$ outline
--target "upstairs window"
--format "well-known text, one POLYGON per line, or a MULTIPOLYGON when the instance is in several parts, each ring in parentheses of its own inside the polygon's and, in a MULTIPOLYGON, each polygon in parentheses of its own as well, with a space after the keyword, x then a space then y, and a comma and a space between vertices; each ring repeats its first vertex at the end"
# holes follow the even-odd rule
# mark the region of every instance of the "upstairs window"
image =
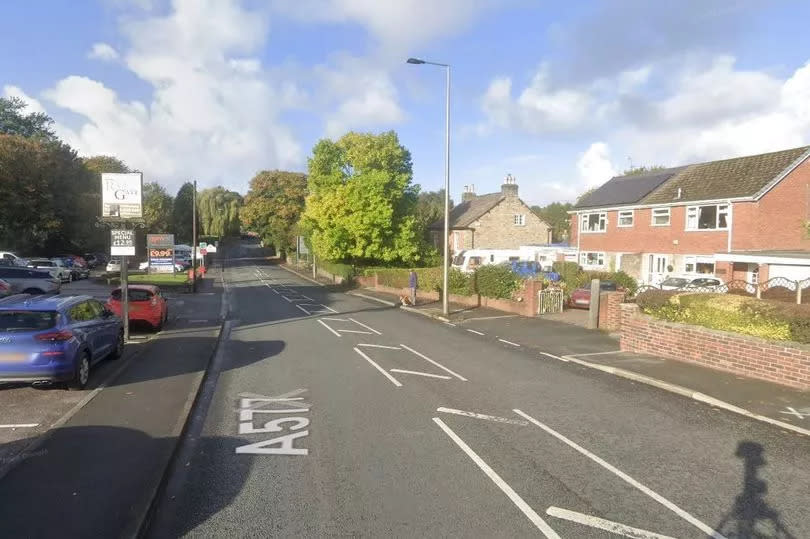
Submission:
POLYGON ((625 211, 618 211, 618 227, 632 227, 634 223, 634 210, 629 210, 625 211))
POLYGON ((606 230, 607 222, 607 215, 604 211, 599 213, 590 213, 582 215, 581 227, 582 231, 588 233, 599 232, 603 232, 606 230))
POLYGON ((656 208, 652 210, 652 226, 669 226, 671 218, 670 212, 670 208, 656 208))
POLYGON ((728 224, 729 206, 725 204, 719 205, 691 206, 686 208, 686 230, 728 230, 728 224))
POLYGON ((525 224, 525 214, 515 214, 513 217, 513 222, 515 226, 524 226, 525 224))

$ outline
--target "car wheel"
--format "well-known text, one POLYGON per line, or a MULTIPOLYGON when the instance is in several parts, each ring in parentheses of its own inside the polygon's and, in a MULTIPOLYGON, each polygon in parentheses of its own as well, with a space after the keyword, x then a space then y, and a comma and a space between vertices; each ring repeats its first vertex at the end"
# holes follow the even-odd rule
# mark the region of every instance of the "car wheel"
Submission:
POLYGON ((83 352, 78 361, 76 367, 76 369, 73 380, 70 381, 68 387, 71 390, 83 390, 86 386, 89 380, 90 366, 90 358, 88 352, 83 352))
POLYGON ((115 360, 121 358, 123 354, 125 345, 123 331, 119 332, 115 347, 110 355, 110 359, 115 360))

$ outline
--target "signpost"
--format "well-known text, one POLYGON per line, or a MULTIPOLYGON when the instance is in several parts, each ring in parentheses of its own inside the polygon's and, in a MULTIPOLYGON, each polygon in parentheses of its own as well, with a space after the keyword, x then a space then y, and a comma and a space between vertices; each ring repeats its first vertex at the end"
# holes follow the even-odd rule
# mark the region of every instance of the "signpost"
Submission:
POLYGON ((134 230, 124 229, 111 229, 111 256, 135 256, 135 234, 134 230))

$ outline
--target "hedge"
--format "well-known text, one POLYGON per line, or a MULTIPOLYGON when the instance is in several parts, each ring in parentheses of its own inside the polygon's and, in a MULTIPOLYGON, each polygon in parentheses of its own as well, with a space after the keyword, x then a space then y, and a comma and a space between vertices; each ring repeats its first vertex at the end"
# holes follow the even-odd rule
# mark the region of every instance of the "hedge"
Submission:
POLYGON ((507 266, 503 265, 488 265, 477 268, 475 276, 478 293, 487 297, 494 298, 511 299, 513 295, 522 285, 522 279, 507 266))
POLYGON ((770 300, 762 300, 736 295, 703 293, 693 294, 659 291, 651 291, 640 294, 636 300, 643 312, 665 320, 698 325, 710 328, 775 340, 787 340, 810 344, 810 305, 799 305, 770 300))
MULTIPOLYGON (((358 269, 358 275, 369 276, 376 274, 380 285, 396 288, 407 288, 409 284, 409 268, 367 268, 358 269)), ((452 294, 472 296, 476 290, 474 277, 451 267, 448 277, 448 291, 452 294)), ((418 288, 422 290, 441 291, 443 282, 442 267, 433 267, 431 268, 414 268, 417 274, 418 288)))
POLYGON ((336 276, 342 277, 345 281, 351 280, 354 275, 355 275, 353 266, 349 264, 326 261, 318 261, 315 267, 319 267, 327 272, 336 276))

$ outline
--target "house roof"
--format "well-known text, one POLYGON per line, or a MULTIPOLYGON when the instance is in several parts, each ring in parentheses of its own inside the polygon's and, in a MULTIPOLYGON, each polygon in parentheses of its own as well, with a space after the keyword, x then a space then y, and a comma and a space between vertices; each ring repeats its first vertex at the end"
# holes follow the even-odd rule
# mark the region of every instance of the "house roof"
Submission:
POLYGON ((686 167, 677 167, 652 171, 642 174, 619 176, 613 178, 577 202, 574 209, 597 207, 630 205, 637 203, 669 179, 684 169, 686 167))
MULTIPOLYGON (((493 208, 504 199, 502 194, 500 192, 476 196, 471 200, 463 202, 455 206, 450 212, 449 228, 466 228, 493 208)), ((429 229, 443 229, 444 225, 444 219, 440 219, 429 226, 429 229)))
POLYGON ((672 202, 676 200, 690 201, 713 200, 726 198, 753 197, 767 187, 797 160, 810 150, 810 146, 806 146, 787 150, 691 165, 646 197, 642 202, 651 204, 672 202), (678 198, 678 188, 682 195, 678 198))

